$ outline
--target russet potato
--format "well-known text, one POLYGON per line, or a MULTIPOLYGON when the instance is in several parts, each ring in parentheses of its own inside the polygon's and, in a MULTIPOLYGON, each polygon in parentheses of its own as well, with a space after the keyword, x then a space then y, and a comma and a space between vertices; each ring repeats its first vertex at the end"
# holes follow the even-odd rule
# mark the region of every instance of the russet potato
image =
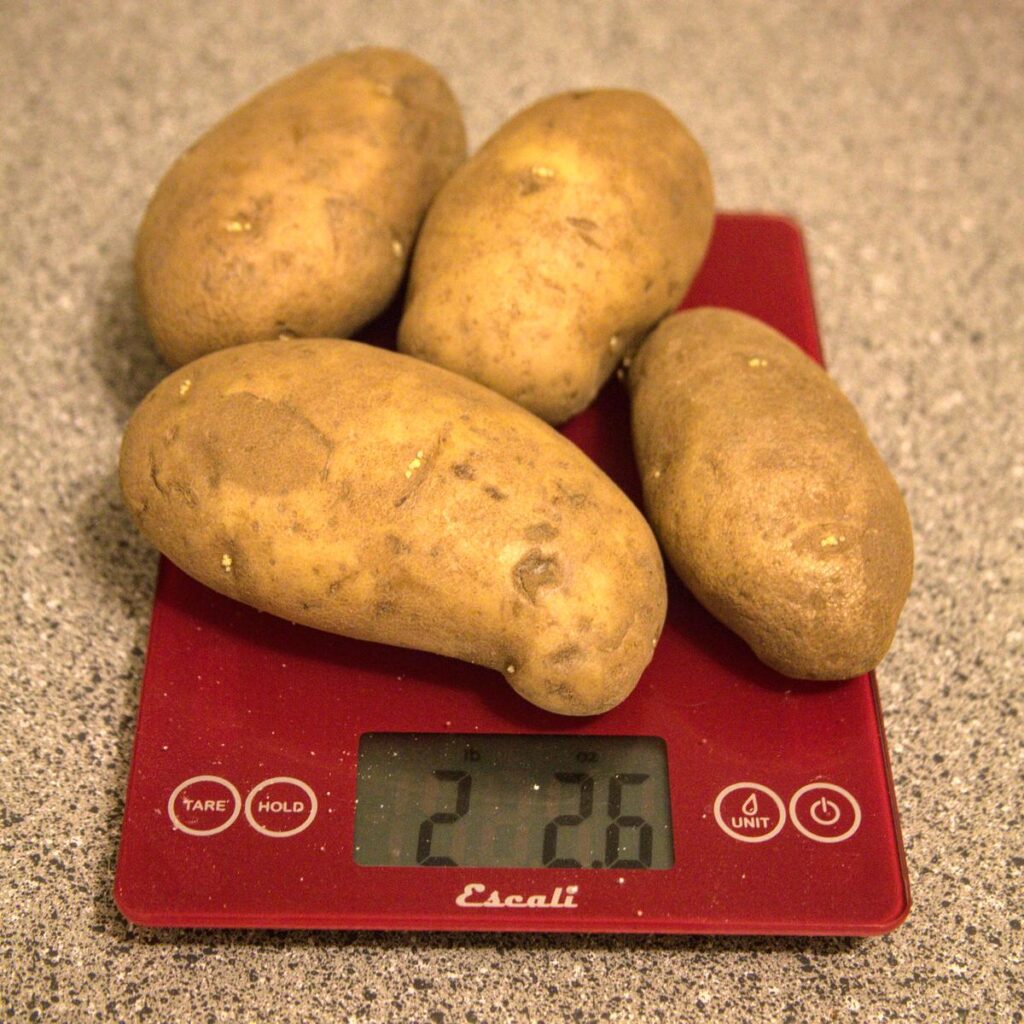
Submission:
POLYGON ((658 545, 640 511, 575 445, 530 413, 474 382, 410 357, 355 342, 301 339, 251 343, 210 354, 171 374, 144 399, 126 427, 119 468, 125 502, 143 533, 180 568, 212 589, 287 619, 344 635, 440 653, 496 669, 528 700, 554 712, 582 716, 607 710, 628 696, 651 657, 667 611, 665 577, 658 545))
POLYGON ((709 611, 746 640, 760 659, 789 677, 842 680, 872 670, 888 650, 911 583, 913 560, 912 526, 901 493, 853 407, 825 371, 792 342, 760 321, 732 310, 702 308, 669 317, 642 346, 629 371, 634 443, 647 513, 669 561, 691 591, 709 611))
POLYGON ((291 336, 346 336, 373 318, 390 303, 404 275, 416 232, 434 193, 465 156, 465 135, 459 108, 443 78, 432 67, 409 54, 381 48, 364 48, 317 61, 265 89, 213 127, 182 155, 162 179, 146 211, 137 237, 135 269, 142 310, 161 355, 174 367, 211 351, 248 341, 291 336))
POLYGON ((561 423, 589 405, 611 373, 658 320, 677 307, 702 262, 713 228, 713 197, 710 170, 702 150, 681 122, 656 99, 634 90, 603 89, 554 95, 518 113, 442 186, 427 216, 414 254, 398 348, 484 383, 553 423, 561 423))

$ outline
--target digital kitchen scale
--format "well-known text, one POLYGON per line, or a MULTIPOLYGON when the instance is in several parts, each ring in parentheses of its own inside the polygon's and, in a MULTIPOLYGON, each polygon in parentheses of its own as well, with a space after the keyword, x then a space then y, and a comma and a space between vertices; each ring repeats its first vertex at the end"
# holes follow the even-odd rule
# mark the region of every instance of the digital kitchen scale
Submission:
MULTIPOLYGON (((669 617, 652 662, 631 697, 605 715, 579 719, 547 713, 525 702, 494 672, 429 654, 340 638, 262 614, 202 587, 164 560, 159 572, 115 886, 116 902, 128 919, 141 925, 202 927, 871 935, 893 930, 909 912, 909 891, 876 686, 872 675, 830 684, 784 679, 757 661, 746 645, 708 615, 669 572, 669 617)), ((684 305, 721 304, 762 318, 821 359, 800 230, 783 217, 720 215, 709 255, 684 305)), ((624 387, 612 380, 593 407, 568 424, 564 431, 639 502, 624 387)))

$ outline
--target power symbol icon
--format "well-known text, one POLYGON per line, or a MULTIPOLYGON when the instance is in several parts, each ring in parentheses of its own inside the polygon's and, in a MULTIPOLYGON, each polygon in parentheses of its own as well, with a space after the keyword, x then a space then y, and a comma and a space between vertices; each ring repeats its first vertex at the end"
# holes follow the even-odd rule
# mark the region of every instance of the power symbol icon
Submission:
POLYGON ((842 813, 839 807, 832 801, 823 796, 812 804, 810 811, 810 817, 818 824, 824 826, 830 826, 837 823, 842 813))
POLYGON ((801 787, 790 799, 789 808, 790 817, 795 827, 802 835, 816 842, 828 844, 840 843, 854 835, 860 827, 862 817, 860 805, 850 792, 831 782, 818 781, 801 787))

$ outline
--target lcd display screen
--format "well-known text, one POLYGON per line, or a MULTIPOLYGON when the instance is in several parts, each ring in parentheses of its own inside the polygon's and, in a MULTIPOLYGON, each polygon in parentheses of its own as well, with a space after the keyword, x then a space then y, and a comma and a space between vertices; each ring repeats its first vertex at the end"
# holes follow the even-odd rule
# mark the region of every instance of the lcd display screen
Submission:
POLYGON ((369 866, 565 867, 627 869, 667 869, 673 865, 672 829, 665 746, 659 737, 625 736, 369 733, 360 737, 354 843, 355 862, 369 866))

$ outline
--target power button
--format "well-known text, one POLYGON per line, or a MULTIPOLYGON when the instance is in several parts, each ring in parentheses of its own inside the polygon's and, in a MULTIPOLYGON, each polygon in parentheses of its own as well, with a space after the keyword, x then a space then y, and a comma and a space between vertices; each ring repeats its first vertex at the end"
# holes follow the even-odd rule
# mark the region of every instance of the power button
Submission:
POLYGON ((838 843, 850 838, 859 828, 862 816, 858 802, 848 791, 832 783, 816 782, 804 786, 791 797, 789 807, 790 817, 795 827, 806 837, 820 843, 838 843))

